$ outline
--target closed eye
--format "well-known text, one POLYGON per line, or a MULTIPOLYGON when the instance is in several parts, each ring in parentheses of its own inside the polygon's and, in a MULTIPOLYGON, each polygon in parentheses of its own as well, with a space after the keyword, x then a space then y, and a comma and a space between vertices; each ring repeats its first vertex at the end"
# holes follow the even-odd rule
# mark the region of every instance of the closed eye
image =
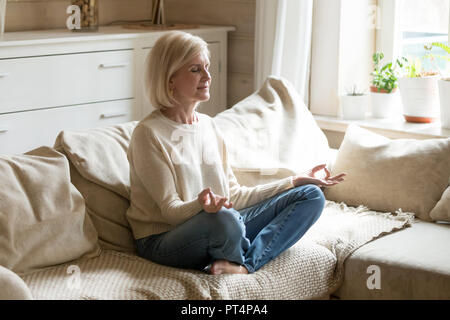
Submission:
MULTIPOLYGON (((200 72, 202 70, 201 66, 197 66, 193 68, 192 67, 191 72, 200 72)), ((209 71, 210 66, 209 64, 205 66, 205 70, 208 71, 209 71)))

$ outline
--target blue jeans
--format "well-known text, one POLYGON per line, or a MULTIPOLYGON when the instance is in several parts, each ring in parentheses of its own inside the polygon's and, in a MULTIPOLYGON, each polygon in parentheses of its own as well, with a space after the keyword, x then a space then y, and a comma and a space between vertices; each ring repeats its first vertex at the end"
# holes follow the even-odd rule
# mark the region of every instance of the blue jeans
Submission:
POLYGON ((257 271, 261 267, 297 242, 317 220, 322 212, 325 202, 323 193, 320 188, 314 185, 305 185, 292 188, 250 207, 239 210, 222 208, 218 213, 209 213, 202 211, 170 231, 136 240, 138 255, 159 264, 180 268, 201 270, 215 260, 223 259, 245 266, 250 273, 257 271))

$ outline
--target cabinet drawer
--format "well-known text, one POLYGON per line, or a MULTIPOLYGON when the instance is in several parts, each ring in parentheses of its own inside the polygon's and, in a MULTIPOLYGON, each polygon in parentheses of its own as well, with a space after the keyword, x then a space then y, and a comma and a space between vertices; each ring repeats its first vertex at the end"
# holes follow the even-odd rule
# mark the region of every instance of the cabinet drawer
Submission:
POLYGON ((118 99, 134 98, 134 67, 133 50, 118 50, 120 51, 96 52, 8 59, 0 60, 0 113, 81 104, 118 99))
POLYGON ((43 145, 53 146, 58 133, 63 130, 77 130, 97 127, 116 124, 131 121, 136 119, 134 111, 134 99, 116 101, 75 106, 41 110, 31 111, 0 115, 0 154, 17 154, 22 153, 43 145))

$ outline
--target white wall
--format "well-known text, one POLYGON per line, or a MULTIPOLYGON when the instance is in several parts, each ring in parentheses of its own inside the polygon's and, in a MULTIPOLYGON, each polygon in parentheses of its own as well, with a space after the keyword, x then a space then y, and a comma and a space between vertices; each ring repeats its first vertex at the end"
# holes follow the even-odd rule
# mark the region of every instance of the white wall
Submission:
POLYGON ((337 115, 338 95, 337 97, 338 85, 338 78, 340 27, 340 22, 341 0, 315 0, 314 5, 312 34, 311 65, 310 88, 310 109, 313 114, 326 115, 337 115))
POLYGON ((340 116, 341 112, 339 106, 339 94, 344 93, 345 89, 355 84, 364 89, 368 89, 370 84, 370 73, 373 67, 371 58, 375 48, 376 19, 371 15, 376 7, 376 0, 315 0, 314 7, 311 72, 310 95, 310 109, 312 113, 321 115, 340 116))
POLYGON ((339 71, 339 89, 340 93, 345 93, 345 89, 355 85, 368 91, 371 78, 370 73, 373 69, 372 58, 375 48, 375 27, 376 19, 372 19, 371 14, 372 5, 370 0, 343 0, 342 5, 340 26, 340 42, 339 46, 340 52, 339 71))

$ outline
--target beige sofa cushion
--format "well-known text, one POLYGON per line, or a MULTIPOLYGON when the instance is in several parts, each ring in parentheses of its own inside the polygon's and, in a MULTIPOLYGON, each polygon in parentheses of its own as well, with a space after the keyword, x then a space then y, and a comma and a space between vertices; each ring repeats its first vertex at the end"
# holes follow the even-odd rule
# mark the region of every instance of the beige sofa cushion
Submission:
POLYGON ((126 212, 129 206, 129 188, 130 184, 129 163, 127 157, 127 152, 132 132, 138 121, 126 123, 110 126, 78 131, 62 131, 58 136, 55 142, 55 148, 65 154, 72 165, 71 176, 72 182, 84 197, 88 211, 97 230, 102 248, 135 252, 134 238, 126 218, 126 212))
POLYGON ((417 299, 450 299, 450 257, 449 253, 450 233, 450 224, 427 222, 416 219, 415 223, 409 228, 392 233, 364 245, 357 250, 346 260, 344 282, 334 295, 342 299, 402 299, 406 300, 417 299), (379 270, 368 268, 375 265, 379 270), (379 274, 378 288, 376 278, 379 274))
POLYGON ((0 267, 0 300, 29 300, 33 299, 33 297, 30 290, 24 281, 16 274, 10 270, 1 266, 0 267))
POLYGON ((75 167, 71 163, 71 181, 78 189, 85 199, 87 212, 91 219, 99 234, 99 242, 102 248, 123 251, 135 252, 135 245, 128 222, 124 214, 127 210, 129 206, 129 201, 116 193, 101 186, 82 177, 75 167))
POLYGON ((447 186, 450 173, 450 139, 432 139, 424 140, 404 139, 392 140, 355 125, 350 125, 347 130, 331 174, 347 172, 346 182, 324 190, 327 199, 335 201, 342 201, 349 205, 356 206, 363 204, 374 210, 393 212, 401 208, 404 212, 411 212, 423 220, 431 221, 430 212, 440 199, 447 186))
POLYGON ((432 210, 430 213, 430 216, 433 220, 438 221, 450 221, 450 185, 444 192, 441 198, 434 208, 432 210))
POLYGON ((97 256, 100 252, 97 233, 89 217, 85 212, 85 206, 83 198, 76 188, 70 183, 69 164, 64 155, 48 147, 41 147, 23 155, 7 156, 0 156, 0 265, 20 274, 82 258, 97 256))

